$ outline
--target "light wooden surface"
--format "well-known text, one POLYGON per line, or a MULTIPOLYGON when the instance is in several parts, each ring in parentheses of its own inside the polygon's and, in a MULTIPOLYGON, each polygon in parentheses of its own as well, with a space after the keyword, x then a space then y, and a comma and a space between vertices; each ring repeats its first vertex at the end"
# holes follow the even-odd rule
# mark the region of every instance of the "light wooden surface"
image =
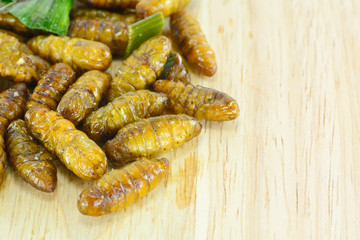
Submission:
POLYGON ((0 188, 0 231, 1 239, 242 239, 360 239, 360 164, 359 160, 360 154, 360 2, 352 0, 296 0, 193 0, 187 9, 196 14, 211 44, 217 52, 218 72, 212 79, 193 74, 193 82, 227 92, 238 100, 241 108, 241 115, 236 121, 223 123, 203 122, 203 131, 200 136, 176 150, 166 155, 171 161, 171 170, 169 175, 154 191, 125 210, 118 213, 96 218, 81 215, 76 208, 77 195, 91 183, 80 180, 58 164, 58 188, 54 194, 41 193, 25 183, 9 169, 0 188))

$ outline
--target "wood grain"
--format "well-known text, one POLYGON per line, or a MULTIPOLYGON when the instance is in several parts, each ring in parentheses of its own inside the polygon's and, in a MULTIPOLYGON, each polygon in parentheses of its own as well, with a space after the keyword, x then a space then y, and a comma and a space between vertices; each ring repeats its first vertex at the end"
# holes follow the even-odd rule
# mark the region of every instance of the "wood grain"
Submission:
MULTIPOLYGON (((76 201, 80 191, 91 184, 79 179, 58 163, 58 187, 54 194, 42 193, 34 189, 8 168, 0 189, 0 234, 3 239, 245 239, 360 239, 360 147, 360 27, 360 1, 322 0, 317 1, 307 0, 193 0, 187 9, 197 15, 203 29, 217 54, 218 72, 213 78, 203 77, 192 71, 192 78, 194 83, 224 91, 235 97, 240 104, 241 114, 237 121, 223 123, 203 122, 203 131, 200 136, 166 155, 171 161, 170 174, 154 191, 128 208, 118 213, 96 218, 81 215, 76 208, 76 201)), ((109 71, 114 73, 119 63, 115 62, 109 71)))

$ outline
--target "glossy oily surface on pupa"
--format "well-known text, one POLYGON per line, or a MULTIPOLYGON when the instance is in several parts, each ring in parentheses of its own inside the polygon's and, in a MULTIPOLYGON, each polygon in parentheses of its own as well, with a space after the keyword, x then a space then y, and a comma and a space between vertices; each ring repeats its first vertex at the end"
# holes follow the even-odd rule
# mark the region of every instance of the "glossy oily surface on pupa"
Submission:
POLYGON ((34 30, 30 29, 23 24, 15 17, 9 13, 1 12, 0 13, 0 28, 2 28, 16 32, 16 33, 29 36, 34 34, 34 30))
MULTIPOLYGON (((123 55, 127 46, 129 38, 128 31, 128 26, 132 23, 127 23, 123 21, 115 20, 108 20, 101 18, 78 17, 72 20, 69 29, 68 34, 70 37, 83 38, 89 40, 101 42, 109 47, 113 55, 123 55)), ((129 19, 133 19, 132 14, 129 19)))
POLYGON ((164 36, 155 36, 146 41, 125 60, 123 65, 118 70, 114 79, 112 80, 110 89, 108 95, 108 100, 112 101, 116 98, 127 92, 144 89, 157 79, 163 70, 171 49, 171 43, 169 39, 164 36))
POLYGON ((110 85, 111 75, 107 73, 102 72, 95 70, 84 73, 73 85, 72 85, 62 98, 57 108, 58 112, 67 119, 77 125, 81 122, 92 112, 96 110, 101 100, 105 95, 110 85))
POLYGON ((92 9, 86 8, 80 7, 82 8, 76 8, 71 11, 71 20, 81 17, 79 18, 84 17, 88 19, 96 19, 98 18, 108 20, 116 21, 120 21, 124 22, 128 24, 131 24, 141 19, 134 13, 124 13, 126 14, 117 13, 99 9, 92 9))
POLYGON ((184 62, 180 54, 176 53, 176 54, 172 53, 172 55, 174 54, 174 61, 170 68, 167 72, 163 72, 160 76, 159 79, 169 80, 172 81, 177 82, 179 81, 185 84, 185 85, 190 84, 191 80, 191 76, 187 70, 184 64, 184 62))
POLYGON ((52 110, 55 110, 63 94, 67 91, 69 86, 75 81, 76 77, 75 73, 69 65, 64 63, 59 63, 54 65, 53 65, 47 73, 43 75, 33 92, 28 103, 26 107, 28 109, 34 106, 42 106, 47 107, 52 110))
POLYGON ((98 42, 77 38, 72 38, 65 36, 53 36, 55 35, 46 36, 40 35, 29 40, 27 44, 34 53, 44 58, 53 63, 63 62, 68 64, 77 72, 82 72, 90 70, 98 70, 102 71, 107 69, 110 65, 112 61, 112 57, 110 49, 105 44, 98 42))
POLYGON ((32 51, 22 42, 16 37, 11 34, 11 35, 4 31, 0 31, 0 77, 8 78, 15 82, 24 82, 28 83, 34 81, 38 81, 40 78, 50 67, 49 63, 39 57, 34 55, 32 51))
POLYGON ((94 112, 89 115, 84 124, 84 130, 92 140, 103 141, 115 136, 118 130, 128 124, 144 118, 161 115, 165 111, 168 101, 168 97, 164 94, 160 94, 146 90, 140 90, 133 92, 128 92, 94 112))
POLYGON ((84 180, 95 180, 101 177, 106 172, 107 162, 106 155, 97 144, 88 138, 86 134, 76 129, 73 123, 66 119, 56 112, 43 107, 31 107, 25 115, 25 121, 28 128, 32 135, 39 140, 50 153, 55 154, 68 169, 84 180))
POLYGON ((163 115, 165 116, 154 117, 138 121, 127 125, 118 131, 116 137, 106 143, 104 147, 109 159, 115 165, 123 166, 134 159, 141 157, 153 157, 166 152, 183 144, 199 134, 202 127, 199 120, 186 115, 163 115))
POLYGON ((0 94, 0 136, 4 136, 7 128, 10 123, 15 120, 23 117, 25 106, 28 99, 28 90, 25 84, 21 83, 15 83, 6 90, 0 94))
POLYGON ((189 63, 199 70, 203 74, 207 76, 212 76, 216 73, 217 69, 217 65, 216 60, 215 53, 209 44, 198 22, 194 16, 189 13, 183 11, 178 13, 171 15, 171 19, 170 23, 171 31, 173 38, 178 44, 181 51, 185 56, 189 63))
POLYGON ((36 142, 27 129, 24 121, 19 119, 11 123, 8 128, 6 140, 6 147, 9 157, 9 163, 18 174, 27 182, 39 190, 46 192, 54 192, 57 183, 56 168, 53 162, 56 158, 48 152, 40 144, 36 142))
POLYGON ((239 116, 240 111, 239 106, 235 99, 234 99, 227 94, 214 89, 190 85, 192 84, 184 85, 183 83, 164 80, 159 80, 153 83, 155 91, 167 94, 170 99, 169 104, 169 108, 173 111, 178 114, 184 113, 191 116, 201 119, 216 121, 226 121, 233 120, 239 116))
POLYGON ((110 213, 115 211, 119 211, 128 206, 138 199, 142 197, 155 188, 163 177, 168 173, 169 167, 169 162, 166 158, 158 159, 150 159, 142 158, 124 167, 124 168, 112 170, 104 175, 102 178, 94 182, 92 186, 82 192, 78 200, 78 209, 82 214, 94 216, 98 216, 110 213))

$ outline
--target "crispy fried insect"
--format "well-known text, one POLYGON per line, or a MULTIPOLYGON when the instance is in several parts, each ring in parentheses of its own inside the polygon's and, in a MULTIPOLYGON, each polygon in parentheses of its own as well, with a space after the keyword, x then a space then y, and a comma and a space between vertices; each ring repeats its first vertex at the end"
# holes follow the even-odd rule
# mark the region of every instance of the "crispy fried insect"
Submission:
POLYGON ((168 151, 173 148, 180 146, 185 142, 196 136, 200 133, 202 126, 198 120, 186 115, 164 115, 166 116, 154 117, 141 120, 127 125, 123 128, 119 130, 115 138, 105 143, 105 151, 112 162, 116 165, 124 165, 136 158, 143 157, 152 157, 168 151))
POLYGON ((185 85, 190 84, 190 81, 191 77, 186 68, 183 62, 183 60, 180 54, 176 53, 175 56, 174 62, 169 71, 165 73, 163 72, 159 78, 162 79, 170 80, 176 82, 180 81, 181 82, 185 84, 185 85))
POLYGON ((4 136, 4 135, 9 124, 13 121, 22 117, 24 113, 25 106, 28 98, 28 91, 26 85, 22 83, 14 83, 11 87, 4 91, 0 95, 0 136, 4 136))
POLYGON ((77 38, 70 38, 66 36, 58 37, 60 36, 49 35, 51 36, 38 36, 29 40, 27 44, 35 53, 53 63, 62 62, 69 64, 75 71, 83 72, 89 70, 106 70, 110 66, 112 59, 110 49, 105 45, 101 43, 93 41, 77 38))
POLYGON ((28 91, 25 84, 21 83, 15 83, 8 89, 4 91, 0 94, 0 180, 2 177, 4 172, 6 159, 5 145, 3 137, 9 124, 16 119, 21 118, 24 113, 25 104, 28 98, 28 91))
POLYGON ((4 140, 2 135, 0 135, 0 182, 2 179, 2 177, 4 173, 5 169, 5 165, 7 157, 6 154, 4 140))
POLYGON ((168 17, 172 14, 182 10, 190 1, 191 0, 141 0, 136 6, 136 11, 139 16, 146 17, 150 16, 158 12, 162 12, 164 17, 168 17))
POLYGON ((76 77, 75 73, 69 65, 64 63, 58 63, 51 67, 49 71, 45 74, 42 77, 34 90, 26 107, 28 109, 34 106, 42 106, 47 107, 52 110, 55 110, 62 96, 66 92, 70 85, 74 82, 76 77))
POLYGON ((128 124, 144 118, 161 115, 166 108, 168 99, 165 94, 160 94, 146 90, 139 90, 135 92, 129 92, 117 98, 112 102, 92 113, 86 120, 84 124, 84 130, 89 137, 97 141, 108 139, 115 136, 118 130, 128 124))
POLYGON ((82 214, 94 216, 98 216, 110 213, 115 211, 119 211, 128 206, 138 199, 142 197, 155 188, 163 177, 168 173, 169 167, 169 162, 166 158, 158 159, 150 159, 142 158, 128 165, 121 169, 115 169, 105 174, 102 178, 98 180, 90 187, 81 193, 78 200, 78 209, 82 214))
POLYGON ((111 79, 110 74, 101 72, 96 70, 92 70, 84 74, 72 85, 68 91, 63 97, 58 105, 57 110, 61 115, 72 122, 76 125, 86 118, 90 113, 97 109, 100 102, 106 93, 110 85, 111 79))
POLYGON ((205 35, 201 29, 198 22, 194 16, 184 11, 171 15, 171 19, 170 24, 173 37, 178 44, 182 52, 186 57, 190 64, 194 65, 201 73, 207 76, 211 76, 215 74, 217 67, 214 51, 208 43, 206 39, 205 35))
POLYGON ((0 77, 9 78, 15 82, 30 82, 34 80, 38 81, 43 74, 50 68, 50 65, 44 60, 39 57, 35 56, 29 48, 16 37, 7 33, 3 31, 0 31, 0 77))
POLYGON ((84 17, 88 19, 98 18, 106 20, 117 21, 121 21, 130 24, 137 22, 137 21, 141 19, 134 13, 129 13, 123 14, 110 12, 105 10, 93 9, 79 8, 77 8, 71 11, 71 18, 74 19, 84 17))
POLYGON ((155 36, 145 42, 124 61, 124 65, 120 68, 116 74, 116 76, 111 83, 111 85, 108 96, 108 100, 112 101, 126 92, 144 89, 153 82, 154 82, 161 73, 168 57, 170 53, 171 45, 170 40, 164 36, 155 36))
POLYGON ((93 7, 99 8, 112 9, 120 9, 131 8, 135 8, 138 2, 138 0, 79 0, 93 7))
POLYGON ((43 107, 31 107, 25 115, 25 119, 27 127, 34 137, 38 139, 50 153, 55 154, 68 169, 84 180, 94 180, 99 178, 106 172, 107 162, 106 155, 97 144, 88 138, 86 134, 76 129, 72 122, 64 118, 58 113, 43 107))
POLYGON ((76 37, 96 41, 103 43, 109 47, 113 55, 123 55, 127 46, 129 37, 128 32, 128 26, 129 24, 122 21, 116 21, 99 18, 78 17, 71 21, 70 27, 68 33, 69 37, 76 37))
POLYGON ((226 121, 236 119, 239 115, 239 107, 235 99, 234 99, 225 93, 210 88, 200 87, 202 86, 184 85, 183 83, 164 80, 158 80, 153 84, 155 91, 167 94, 170 97, 169 108, 178 114, 183 113, 201 119, 216 121, 226 121))
POLYGON ((27 129, 24 121, 19 119, 10 124, 7 130, 6 148, 9 155, 9 163, 20 176, 27 182, 39 190, 46 192, 52 192, 55 190, 57 181, 56 168, 53 162, 56 158, 48 152, 39 144, 35 140, 30 134, 27 129))
POLYGON ((13 31, 20 34, 29 36, 34 34, 34 31, 28 28, 15 17, 9 13, 4 12, 0 12, 0 28, 1 28, 13 31))

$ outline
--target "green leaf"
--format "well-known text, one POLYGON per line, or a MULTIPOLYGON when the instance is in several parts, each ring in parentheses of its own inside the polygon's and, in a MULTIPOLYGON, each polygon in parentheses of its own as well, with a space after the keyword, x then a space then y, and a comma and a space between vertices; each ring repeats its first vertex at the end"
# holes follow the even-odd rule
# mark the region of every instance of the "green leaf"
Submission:
POLYGON ((154 36, 159 35, 161 34, 164 26, 164 19, 163 14, 159 12, 133 24, 132 24, 128 27, 129 35, 129 42, 125 51, 124 57, 126 58, 136 49, 144 42, 154 36))
POLYGON ((0 10, 8 11, 14 16, 20 20, 23 24, 29 28, 34 29, 38 29, 54 33, 60 35, 66 35, 70 21, 69 16, 70 11, 73 4, 73 0, 26 0, 28 1, 16 2, 12 3, 3 7, 0 10))
POLYGON ((11 0, 0 0, 0 3, 7 4, 8 4, 14 1, 11 0))

